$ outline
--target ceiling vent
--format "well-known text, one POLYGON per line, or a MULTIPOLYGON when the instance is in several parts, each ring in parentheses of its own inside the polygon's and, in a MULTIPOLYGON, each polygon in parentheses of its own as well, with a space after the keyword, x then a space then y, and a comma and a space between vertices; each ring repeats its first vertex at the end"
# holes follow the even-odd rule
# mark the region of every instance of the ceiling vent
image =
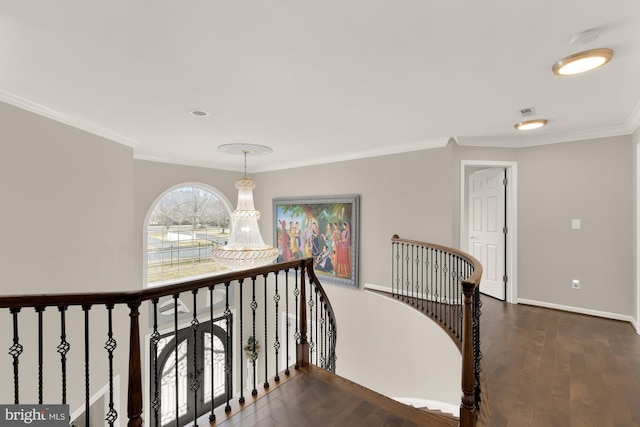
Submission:
POLYGON ((535 115, 536 113, 535 107, 530 107, 528 108, 524 108, 519 110, 520 113, 522 117, 527 117, 535 115))

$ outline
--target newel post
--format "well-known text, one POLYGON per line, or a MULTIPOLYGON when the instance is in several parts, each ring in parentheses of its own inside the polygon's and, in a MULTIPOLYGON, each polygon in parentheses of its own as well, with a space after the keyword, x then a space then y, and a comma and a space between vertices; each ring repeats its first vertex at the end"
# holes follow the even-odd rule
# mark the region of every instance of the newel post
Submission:
POLYGON ((299 300, 300 308, 299 326, 300 334, 300 341, 298 345, 298 355, 299 359, 297 362, 300 367, 306 367, 309 363, 309 344, 307 338, 307 326, 306 293, 306 283, 305 279, 307 264, 306 262, 301 269, 300 302, 299 300))
POLYGON ((128 303, 130 310, 130 342, 129 365, 128 388, 128 396, 127 411, 129 420, 128 427, 141 427, 143 423, 142 415, 143 405, 141 360, 139 318, 139 311, 140 301, 128 303))
POLYGON ((462 281, 464 298, 463 303, 463 326, 462 349, 462 400, 460 408, 460 427, 472 427, 476 425, 475 385, 474 364, 473 320, 472 315, 472 307, 475 288, 475 284, 462 281))

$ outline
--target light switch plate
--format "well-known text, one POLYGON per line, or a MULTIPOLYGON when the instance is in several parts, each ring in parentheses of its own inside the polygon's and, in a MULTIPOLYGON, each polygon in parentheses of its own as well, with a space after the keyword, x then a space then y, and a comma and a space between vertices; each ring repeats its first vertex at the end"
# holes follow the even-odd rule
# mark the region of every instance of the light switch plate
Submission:
POLYGON ((579 219, 572 219, 571 222, 571 228, 575 230, 577 230, 581 229, 581 220, 579 219))

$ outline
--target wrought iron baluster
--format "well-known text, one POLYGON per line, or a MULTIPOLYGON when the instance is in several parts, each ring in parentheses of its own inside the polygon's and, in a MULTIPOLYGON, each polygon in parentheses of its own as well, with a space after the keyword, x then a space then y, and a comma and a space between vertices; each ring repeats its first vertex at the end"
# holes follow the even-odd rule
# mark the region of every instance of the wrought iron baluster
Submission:
POLYGON ((82 309, 84 313, 85 339, 84 338, 85 350, 85 422, 88 427, 90 424, 90 396, 91 398, 90 389, 90 367, 89 324, 89 310, 91 309, 91 305, 82 305, 82 309))
POLYGON ((397 273, 397 260, 396 262, 397 256, 396 257, 397 251, 397 244, 394 242, 392 242, 391 251, 391 275, 392 293, 392 297, 396 297, 396 291, 397 287, 396 283, 397 273))
POLYGON ((66 340, 66 315, 67 306, 59 306, 58 308, 60 312, 61 322, 61 339, 60 343, 57 347, 57 351, 61 356, 61 384, 62 404, 67 404, 67 382, 66 361, 67 363, 66 355, 70 350, 70 344, 66 340))
MULTIPOLYGON (((243 299, 243 285, 244 279, 240 279, 238 282, 239 289, 240 309, 239 330, 240 336, 240 347, 239 352, 240 364, 239 362, 240 370, 240 392, 239 403, 241 404, 245 402, 244 391, 245 386, 244 383, 244 358, 243 360, 244 355, 243 346, 244 348, 243 333, 243 308, 244 304, 243 299)), ((227 335, 229 332, 227 330, 227 335)))
MULTIPOLYGON (((215 421, 216 417, 214 412, 215 406, 215 374, 214 339, 214 294, 215 284, 208 287, 209 291, 209 307, 210 337, 211 364, 210 369, 210 377, 211 399, 211 411, 209 417, 210 422, 215 421)), ((227 393, 227 405, 228 403, 229 396, 227 393)), ((228 293, 228 282, 227 284, 227 295, 228 293)), ((227 353, 229 349, 227 346, 227 353)))
POLYGON ((295 286, 294 290, 295 304, 295 329, 294 336, 296 343, 295 351, 296 357, 295 369, 299 369, 299 346, 301 338, 301 334, 299 329, 298 310, 299 312, 298 303, 298 299, 300 292, 298 288, 298 267, 295 267, 295 286))
POLYGON ((280 347, 279 334, 279 306, 280 296, 278 286, 278 274, 276 271, 275 276, 275 293, 273 298, 275 305, 275 333, 274 344, 273 344, 275 352, 275 374, 274 381, 279 382, 279 351, 280 347))
POLYGON ((416 303, 415 294, 415 284, 414 257, 415 245, 409 245, 409 250, 407 256, 408 260, 407 264, 408 268, 408 278, 407 282, 410 287, 410 292, 409 296, 411 303, 411 305, 415 307, 416 303))
POLYGON ((43 403, 43 366, 44 362, 43 351, 43 338, 44 334, 43 327, 43 313, 46 307, 36 307, 35 310, 37 312, 38 322, 38 402, 41 406, 43 403))
POLYGON ((285 375, 290 375, 289 363, 290 357, 289 345, 290 337, 290 330, 289 307, 289 269, 285 269, 285 298, 286 330, 285 344, 286 346, 286 358, 285 375))
MULTIPOLYGON (((193 397, 194 414, 198 413, 197 406, 198 408, 198 392, 200 388, 200 376, 201 372, 198 368, 198 360, 197 353, 198 355, 197 347, 199 323, 197 316, 197 297, 198 289, 192 290, 193 300, 193 315, 191 323, 191 327, 193 338, 193 363, 191 377, 190 387, 193 397)), ((194 417, 193 427, 197 427, 197 417, 194 417)))
POLYGON ((409 271, 410 260, 409 251, 409 245, 403 244, 403 257, 405 261, 405 265, 403 267, 403 278, 404 286, 403 295, 405 301, 409 299, 411 294, 410 295, 409 271))
POLYGON ((107 412, 105 419, 110 427, 114 427, 113 426, 118 417, 117 411, 114 408, 115 405, 114 400, 113 367, 113 353, 117 347, 117 343, 113 336, 113 312, 114 304, 106 304, 108 319, 108 336, 104 347, 107 351, 108 355, 108 378, 109 400, 108 405, 109 409, 107 412))
MULTIPOLYGON (((226 330, 225 335, 226 344, 225 351, 225 387, 226 399, 225 412, 231 412, 230 400, 232 396, 232 378, 233 374, 232 369, 232 360, 231 339, 232 323, 231 312, 229 304, 229 292, 230 282, 225 282, 225 309, 224 314, 226 330)), ((212 412, 213 410, 213 390, 212 388, 212 412)), ((212 345, 212 361, 213 359, 213 343, 212 345)), ((213 333, 212 335, 212 344, 213 342, 213 333)), ((241 384, 241 390, 243 387, 241 384)), ((240 371, 242 371, 241 367, 240 371)))
POLYGON ((457 331, 456 336, 460 341, 462 338, 462 321, 463 317, 462 304, 462 298, 461 282, 464 278, 463 273, 465 266, 465 262, 460 257, 458 260, 458 277, 456 283, 456 292, 458 312, 457 319, 457 331))
POLYGON ((320 327, 321 331, 320 336, 320 352, 319 366, 326 370, 326 332, 325 327, 326 305, 324 302, 324 297, 320 296, 320 306, 318 306, 323 308, 320 315, 320 327))
POLYGON ((401 293, 401 270, 400 272, 401 267, 400 260, 401 256, 400 251, 401 246, 397 243, 394 244, 395 252, 395 274, 393 282, 395 285, 394 291, 396 297, 399 297, 401 293))
MULTIPOLYGON (((307 291, 305 274, 307 274, 307 265, 302 265, 300 276, 300 318, 299 322, 300 334, 300 343, 298 346, 300 349, 300 366, 306 367, 310 362, 310 358, 311 350, 308 338, 309 336, 308 319, 312 319, 311 315, 308 316, 306 293, 307 291)), ((313 298, 310 294, 309 299, 313 298)))
POLYGON ((268 375, 268 319, 267 315, 268 309, 267 295, 268 291, 267 286, 267 281, 268 273, 263 274, 264 294, 264 367, 265 377, 263 386, 265 389, 269 388, 268 375))
POLYGON ((175 378, 175 426, 180 427, 179 422, 179 402, 180 404, 179 395, 179 351, 178 328, 178 312, 179 306, 178 302, 179 298, 179 294, 173 294, 174 304, 174 338, 175 346, 174 350, 175 364, 174 370, 175 378))
POLYGON ((153 369, 154 395, 151 404, 153 411, 154 426, 159 427, 160 423, 160 418, 159 411, 161 404, 159 384, 158 361, 158 344, 160 340, 160 335, 158 329, 158 308, 159 298, 152 299, 153 321, 153 331, 150 338, 151 345, 151 349, 153 356, 153 369))
POLYGON ((416 245, 414 251, 414 257, 413 262, 414 278, 413 283, 415 291, 416 298, 416 302, 415 307, 419 310, 422 304, 421 272, 421 266, 420 247, 416 245))
POLYGON ((309 360, 311 364, 313 362, 313 358, 315 346, 313 333, 314 329, 313 320, 313 315, 314 311, 313 309, 314 305, 313 296, 313 291, 311 281, 309 281, 309 298, 308 302, 309 310, 309 317, 308 315, 309 322, 308 331, 309 355, 309 360))
POLYGON ((314 287, 313 288, 315 295, 315 304, 316 310, 315 314, 316 334, 315 345, 316 349, 315 353, 316 357, 316 366, 318 366, 319 358, 319 354, 320 350, 319 345, 320 341, 319 340, 319 329, 320 329, 318 321, 318 315, 320 310, 320 306, 318 304, 318 289, 317 289, 310 280, 310 287, 314 287))
POLYGON ((255 290, 256 282, 256 276, 251 277, 252 283, 252 300, 251 304, 252 314, 252 331, 253 341, 251 359, 252 364, 253 368, 253 388, 251 394, 255 396, 257 393, 257 384, 256 359, 257 361, 256 343, 257 339, 256 334, 256 311, 258 306, 255 298, 256 294, 255 290))
POLYGON ((455 276, 455 258, 452 254, 448 254, 449 273, 448 274, 447 308, 447 326, 450 331, 453 331, 454 326, 453 323, 453 300, 454 302, 453 293, 453 280, 455 276))
POLYGON ((435 249, 433 254, 434 258, 433 273, 434 278, 433 287, 434 292, 433 307, 433 312, 432 314, 436 320, 438 319, 439 307, 439 272, 440 268, 439 259, 439 251, 435 249))
POLYGON ((433 267, 432 252, 432 248, 427 248, 427 260, 425 261, 427 278, 427 308, 426 313, 428 314, 432 313, 433 289, 433 267))
POLYGON ((425 256, 424 251, 424 247, 421 247, 420 250, 419 262, 420 286, 421 302, 420 307, 421 311, 425 311, 425 271, 423 267, 424 263, 425 256))
POLYGON ((443 320, 443 309, 442 305, 443 287, 443 273, 444 265, 443 256, 443 252, 439 250, 438 253, 439 263, 440 267, 439 271, 438 284, 439 293, 438 300, 438 313, 437 318, 441 323, 443 320))
POLYGON ((11 308, 10 312, 12 316, 13 324, 13 344, 10 348, 9 353, 13 359, 14 383, 14 403, 19 405, 19 358, 23 351, 23 347, 19 341, 18 318, 18 313, 22 310, 18 307, 16 308, 11 308))

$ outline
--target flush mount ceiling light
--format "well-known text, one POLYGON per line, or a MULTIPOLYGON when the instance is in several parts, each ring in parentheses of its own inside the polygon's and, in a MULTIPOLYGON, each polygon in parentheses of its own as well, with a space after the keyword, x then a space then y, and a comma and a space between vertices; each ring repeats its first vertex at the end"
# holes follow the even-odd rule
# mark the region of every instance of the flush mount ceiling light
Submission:
POLYGON ((537 119, 535 120, 530 120, 521 122, 514 125, 515 129, 518 130, 531 130, 539 128, 544 126, 548 123, 546 119, 537 119))
POLYGON ((560 76, 571 75, 582 73, 602 66, 609 62, 613 56, 614 52, 612 49, 606 48, 598 48, 577 53, 564 58, 556 62, 552 67, 553 73, 560 76))
POLYGON ((244 177, 236 181, 236 187, 238 191, 238 201, 236 210, 232 214, 232 229, 229 243, 223 246, 214 249, 211 254, 212 258, 219 263, 235 270, 239 270, 267 265, 275 261, 279 254, 278 249, 264 243, 257 221, 260 217, 260 212, 255 209, 253 199, 253 190, 255 186, 255 182, 247 176, 246 160, 248 155, 265 155, 273 152, 270 147, 251 144, 226 144, 218 147, 219 151, 229 154, 244 155, 244 177))

